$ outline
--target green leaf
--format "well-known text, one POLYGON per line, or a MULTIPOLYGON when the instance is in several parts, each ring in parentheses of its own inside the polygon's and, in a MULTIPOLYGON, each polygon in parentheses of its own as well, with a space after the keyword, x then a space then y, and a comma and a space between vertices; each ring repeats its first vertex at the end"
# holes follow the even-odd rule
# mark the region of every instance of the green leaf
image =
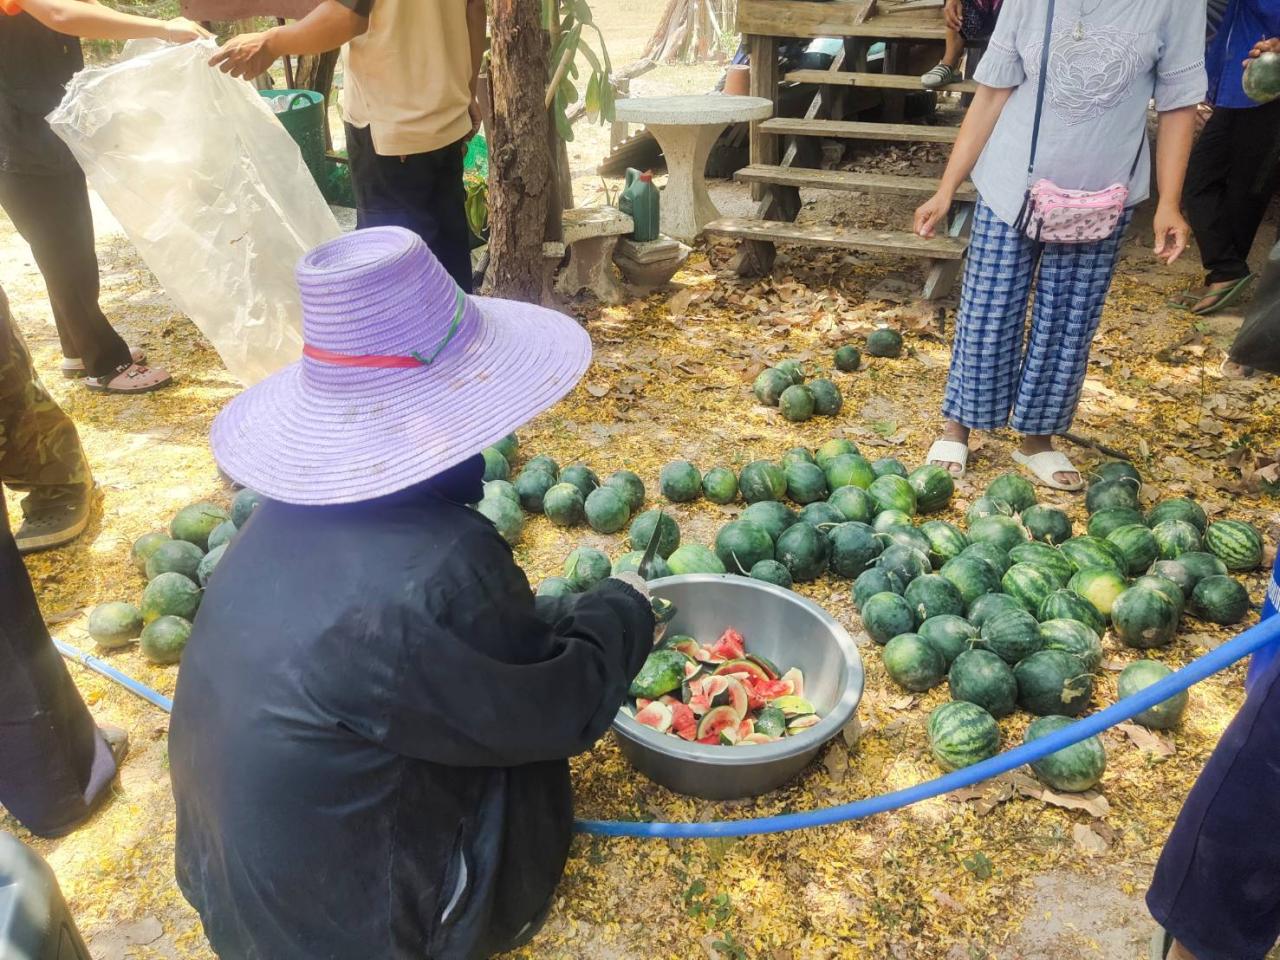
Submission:
POLYGON ((989 858, 982 852, 978 851, 962 861, 963 866, 979 880, 987 880, 993 875, 993 865, 989 858))
POLYGON ((593 73, 588 81, 584 104, 589 121, 593 123, 597 122, 600 111, 600 92, 599 75, 593 73))
POLYGON ((542 0, 542 28, 549 31, 553 22, 553 18, 556 14, 558 6, 558 0, 542 0))
POLYGON ((593 24, 593 18, 592 10, 586 0, 572 0, 572 6, 575 14, 580 22, 586 24, 593 24))
POLYGON ((566 104, 572 104, 577 102, 578 98, 578 92, 574 84, 566 77, 561 83, 557 91, 559 96, 562 97, 566 104))
POLYGON ((600 61, 594 52, 588 44, 583 44, 579 47, 579 51, 588 62, 597 74, 603 73, 600 61))
POLYGON ((553 104, 552 115, 557 131, 563 140, 567 142, 572 142, 574 138, 572 126, 569 122, 566 113, 566 104, 561 95, 557 93, 553 104))

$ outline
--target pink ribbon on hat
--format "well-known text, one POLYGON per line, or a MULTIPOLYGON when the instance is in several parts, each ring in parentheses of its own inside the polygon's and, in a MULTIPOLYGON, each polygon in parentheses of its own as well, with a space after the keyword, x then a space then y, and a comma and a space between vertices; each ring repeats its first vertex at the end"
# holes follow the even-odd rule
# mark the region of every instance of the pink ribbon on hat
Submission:
POLYGON ((457 334, 464 318, 467 299, 464 291, 459 287, 455 287, 456 293, 455 311, 447 333, 430 355, 425 357, 418 351, 411 352, 408 356, 390 355, 357 355, 334 352, 307 343, 303 348, 303 356, 331 365, 370 368, 413 368, 431 365, 457 334))

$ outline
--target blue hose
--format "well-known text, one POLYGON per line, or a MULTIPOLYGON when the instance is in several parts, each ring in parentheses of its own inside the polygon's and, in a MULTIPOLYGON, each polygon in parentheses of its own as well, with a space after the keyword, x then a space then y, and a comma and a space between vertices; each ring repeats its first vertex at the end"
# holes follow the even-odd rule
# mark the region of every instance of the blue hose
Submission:
POLYGON ((63 656, 107 677, 144 699, 168 713, 172 712, 172 700, 111 666, 102 660, 75 647, 55 639, 54 644, 63 656))
POLYGON ((798 813, 731 821, 696 823, 603 821, 576 821, 576 831, 595 835, 659 838, 722 838, 769 834, 841 823, 893 810, 984 781, 1044 757, 1127 720, 1233 664, 1266 645, 1280 641, 1280 615, 1269 618, 1161 680, 1131 696, 1057 731, 978 763, 912 787, 842 805, 798 813))

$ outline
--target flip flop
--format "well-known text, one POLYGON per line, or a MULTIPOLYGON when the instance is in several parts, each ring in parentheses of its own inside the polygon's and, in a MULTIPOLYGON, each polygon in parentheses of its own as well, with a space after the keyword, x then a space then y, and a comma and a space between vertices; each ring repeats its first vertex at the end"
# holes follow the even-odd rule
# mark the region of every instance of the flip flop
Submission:
POLYGON ((1060 451, 1050 450, 1028 456, 1018 451, 1013 452, 1013 461, 1026 468, 1042 484, 1050 488, 1070 492, 1077 492, 1086 487, 1082 472, 1060 451), (1066 484, 1059 481, 1053 475, 1057 473, 1075 473, 1081 476, 1081 480, 1075 484, 1066 484))
POLYGON ((1166 301, 1166 306, 1170 308, 1191 311, 1193 307, 1212 293, 1206 286, 1197 288, 1190 288, 1166 301))
POLYGON ((1197 309, 1193 306, 1190 311, 1197 316, 1208 316, 1233 304, 1245 293, 1255 278, 1255 274, 1251 273, 1237 281, 1232 286, 1213 291, 1206 295, 1205 299, 1213 298, 1211 303, 1205 307, 1197 309))
POLYGON ((958 464, 961 468, 959 473, 948 470, 956 480, 964 476, 967 468, 967 463, 970 453, 967 444, 953 440, 939 439, 932 444, 926 457, 926 463, 958 464))

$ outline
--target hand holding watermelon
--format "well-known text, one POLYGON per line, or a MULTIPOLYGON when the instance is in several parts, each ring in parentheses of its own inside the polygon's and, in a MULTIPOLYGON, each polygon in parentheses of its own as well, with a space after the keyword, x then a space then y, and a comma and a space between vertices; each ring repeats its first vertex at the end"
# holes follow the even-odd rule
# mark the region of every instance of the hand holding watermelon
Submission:
POLYGON ((1280 97, 1280 38, 1273 38, 1260 41, 1250 52, 1249 58, 1244 61, 1245 68, 1242 83, 1245 93, 1252 99, 1260 103, 1266 103, 1280 97))

